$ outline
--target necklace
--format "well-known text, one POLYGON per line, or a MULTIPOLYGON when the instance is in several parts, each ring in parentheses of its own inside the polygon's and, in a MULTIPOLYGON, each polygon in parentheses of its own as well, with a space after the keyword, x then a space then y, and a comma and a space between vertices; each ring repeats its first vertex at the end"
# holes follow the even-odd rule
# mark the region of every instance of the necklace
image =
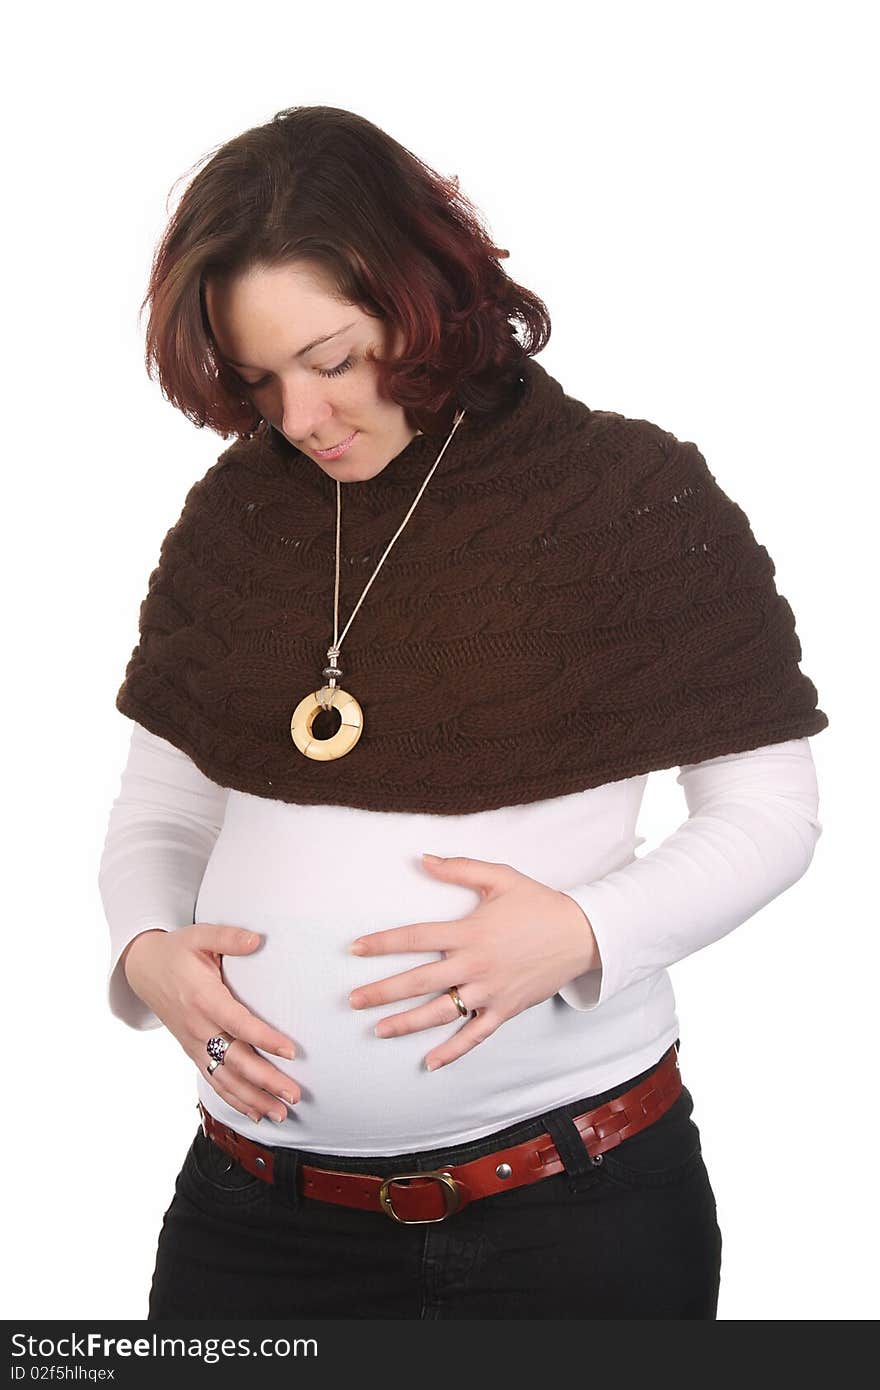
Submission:
POLYGON ((345 673, 337 662, 342 643, 367 593, 392 547, 405 527, 466 412, 462 410, 458 414, 448 437, 401 524, 389 543, 361 594, 341 635, 338 630, 338 612, 340 565, 341 487, 337 478, 337 513, 334 612, 334 638, 326 653, 328 663, 321 672, 326 684, 303 698, 292 713, 290 729, 294 744, 305 756, 318 761, 334 760, 347 754, 359 740, 364 726, 363 710, 355 697, 336 684, 345 673), (341 722, 335 733, 327 738, 318 738, 313 733, 313 725, 320 712, 337 710, 341 722))

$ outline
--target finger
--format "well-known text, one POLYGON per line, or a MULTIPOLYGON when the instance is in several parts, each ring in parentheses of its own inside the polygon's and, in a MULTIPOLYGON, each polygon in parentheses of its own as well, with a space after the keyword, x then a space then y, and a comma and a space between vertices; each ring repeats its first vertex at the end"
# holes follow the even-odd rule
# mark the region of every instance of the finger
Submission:
POLYGON ((212 1059, 206 1055, 199 1065, 209 1081, 224 1099, 229 1095, 234 1098, 237 1107, 257 1121, 267 1115, 280 1122, 288 1117, 287 1106, 278 1098, 250 1081, 234 1062, 229 1061, 230 1056, 238 1056, 239 1061, 247 1047, 238 1040, 233 1040, 226 1052, 224 1061, 212 1071, 207 1070, 212 1059))
POLYGON ((241 1039, 234 1039, 227 1050, 222 1066, 232 1066, 232 1072, 268 1094, 270 1098, 277 1096, 291 1105, 297 1103, 301 1098, 301 1089, 293 1079, 278 1070, 269 1062, 254 1051, 252 1047, 241 1039))
POLYGON ((457 982, 462 972, 462 966, 450 965, 449 958, 419 966, 396 975, 355 988, 348 996, 351 1006, 357 1009, 371 1007, 440 991, 457 982))
POLYGON ((449 877, 457 883, 473 888, 484 896, 489 896, 515 872, 509 864, 460 856, 436 856, 423 854, 422 863, 433 874, 449 877))
POLYGON ((279 1122, 287 1118, 287 1110, 279 1100, 272 1101, 263 1093, 233 1075, 220 1075, 226 1071, 226 1062, 217 1067, 208 1079, 214 1089, 227 1104, 258 1122, 267 1114, 279 1122))
MULTIPOLYGON (((427 1003, 380 1020, 376 1025, 374 1031, 378 1037, 386 1038, 403 1035, 426 1028, 444 1026, 461 1020, 462 1015, 447 991, 427 1003)), ((472 1001, 474 996, 473 986, 468 988, 472 1001)), ((471 1008, 479 1007, 478 1003, 473 1002, 467 1006, 471 1008)))
POLYGON ((484 1009, 477 1012, 476 1016, 462 1025, 448 1041, 427 1055, 425 1060, 427 1070, 436 1070, 439 1066, 447 1065, 478 1046, 495 1032, 503 1020, 494 1018, 489 1011, 484 1009))
POLYGON ((455 919, 451 921, 427 922, 408 924, 362 936, 351 943, 350 950, 352 954, 364 956, 394 952, 437 951, 450 949, 463 943, 465 938, 462 924, 467 919, 455 919))
POLYGON ((220 1027, 214 1031, 224 1031, 231 1037, 243 1039, 254 1047, 292 1060, 296 1055, 296 1047, 291 1039, 253 1014, 231 994, 225 984, 219 981, 222 992, 217 999, 206 1000, 203 1007, 206 1014, 219 1021, 220 1027))
POLYGON ((180 931, 185 932, 191 942, 196 948, 210 951, 219 954, 244 954, 261 944, 262 938, 258 933, 228 925, 221 925, 205 923, 195 923, 184 926, 180 931))
MULTIPOLYGON (((261 1117, 260 1113, 238 1093, 234 1086, 219 1078, 217 1073, 224 1071, 221 1065, 211 1074, 207 1078, 214 1091, 233 1109, 257 1122, 261 1117)), ((206 1072, 206 1067, 202 1065, 202 1071, 206 1072)))

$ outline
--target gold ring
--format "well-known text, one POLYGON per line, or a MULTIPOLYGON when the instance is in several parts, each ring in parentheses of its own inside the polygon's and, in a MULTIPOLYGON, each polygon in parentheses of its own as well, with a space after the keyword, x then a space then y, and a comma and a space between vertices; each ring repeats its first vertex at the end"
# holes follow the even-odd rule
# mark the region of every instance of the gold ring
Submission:
POLYGON ((463 1002, 458 992, 458 987, 450 987, 447 991, 453 1000, 461 1016, 466 1018, 471 1012, 463 1002))

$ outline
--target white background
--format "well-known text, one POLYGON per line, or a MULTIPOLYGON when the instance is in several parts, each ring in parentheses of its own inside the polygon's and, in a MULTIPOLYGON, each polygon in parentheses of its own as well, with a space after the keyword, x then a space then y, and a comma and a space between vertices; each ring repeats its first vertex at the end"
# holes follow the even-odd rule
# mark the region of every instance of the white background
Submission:
MULTIPOLYGON (((729 937, 672 968, 682 1032, 681 1071, 692 1092, 724 1238, 720 1320, 863 1319, 875 1317, 877 915, 873 882, 876 688, 867 669, 874 654, 877 556, 876 149, 874 6, 853 3, 467 4, 215 4, 52 5, 7 19, 3 353, 7 487, 4 533, 6 846, 4 937, 6 1018, 4 1031, 6 1318, 144 1318, 158 1230, 196 1121, 194 1067, 167 1031, 133 1032, 109 1013, 104 993, 109 944, 97 887, 98 861, 132 726, 114 708, 149 573, 187 490, 227 445, 174 411, 145 373, 139 310, 155 245, 192 167, 229 138, 294 104, 339 105, 367 117, 440 171, 455 174, 509 257, 506 272, 545 299, 554 327, 541 363, 587 405, 649 419, 700 446, 720 484, 746 511, 795 613, 803 660, 832 724, 813 740, 824 831, 807 875, 729 937)), ((671 769, 651 776, 639 829, 647 852, 687 816, 671 769)))

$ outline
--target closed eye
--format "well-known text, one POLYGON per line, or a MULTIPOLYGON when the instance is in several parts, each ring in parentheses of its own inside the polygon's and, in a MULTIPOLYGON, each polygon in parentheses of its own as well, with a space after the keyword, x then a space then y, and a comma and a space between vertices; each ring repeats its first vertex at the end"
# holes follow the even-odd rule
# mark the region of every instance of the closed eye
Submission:
MULTIPOLYGON (((349 370, 355 360, 350 354, 344 361, 334 368, 326 370, 321 369, 317 369, 320 375, 329 378, 338 376, 349 370)), ((265 377, 254 383, 243 381, 243 384, 251 390, 260 389, 268 384, 270 377, 265 377)))

